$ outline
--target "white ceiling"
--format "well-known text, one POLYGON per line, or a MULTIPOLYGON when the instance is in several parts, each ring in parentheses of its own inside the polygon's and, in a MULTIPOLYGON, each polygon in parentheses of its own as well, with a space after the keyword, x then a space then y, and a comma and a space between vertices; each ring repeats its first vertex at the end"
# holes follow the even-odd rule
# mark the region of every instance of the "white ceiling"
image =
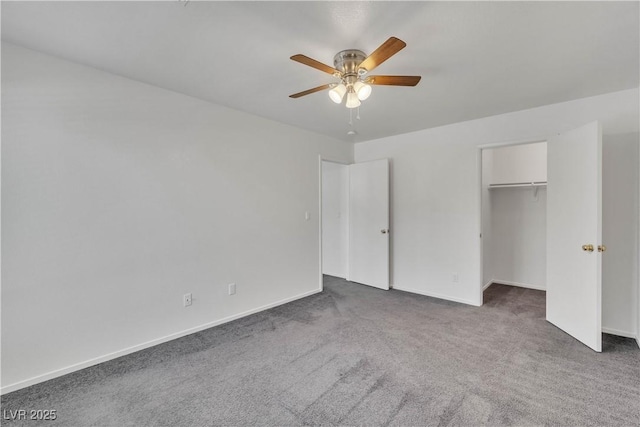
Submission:
POLYGON ((2 39, 23 46, 219 104, 346 141, 362 141, 639 86, 639 2, 200 2, 192 0, 185 5, 179 1, 103 2, 2 2, 2 39), (347 136, 349 110, 330 101, 325 91, 292 100, 290 94, 334 81, 329 75, 289 60, 290 55, 301 53, 333 66, 333 55, 343 49, 356 48, 370 53, 390 36, 400 37, 408 46, 375 70, 373 74, 422 75, 422 80, 416 88, 377 86, 361 108, 361 120, 355 122, 357 137, 347 136))

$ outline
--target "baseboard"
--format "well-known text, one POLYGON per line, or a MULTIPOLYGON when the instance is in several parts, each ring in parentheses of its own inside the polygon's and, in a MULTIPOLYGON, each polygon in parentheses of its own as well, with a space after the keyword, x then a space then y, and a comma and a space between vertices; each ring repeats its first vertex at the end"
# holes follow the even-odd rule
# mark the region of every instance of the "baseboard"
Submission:
POLYGON ((66 367, 11 384, 0 388, 0 395, 2 395, 52 379, 123 356, 161 344, 182 337, 253 314, 322 292, 320 288, 291 297, 253 309, 194 327, 133 346, 66 367))
POLYGON ((440 299, 450 301, 456 302, 468 305, 476 306, 480 306, 482 304, 468 300, 435 293, 409 288, 404 287, 395 285, 390 286, 395 290, 403 291, 440 299))
POLYGON ((609 334, 628 338, 632 338, 638 340, 638 339, 637 335, 631 332, 618 330, 617 329, 602 327, 602 332, 605 333, 609 334))
POLYGON ((482 290, 484 291, 485 290, 492 284, 495 282, 492 280, 489 281, 484 285, 482 290))
POLYGON ((546 291, 545 287, 540 285, 528 284, 517 282, 503 280, 495 279, 494 279, 490 282, 493 283, 518 287, 536 290, 546 291))
POLYGON ((342 279, 345 279, 346 281, 346 275, 342 274, 336 274, 327 272, 323 272, 322 275, 325 275, 342 279))
POLYGON ((636 337, 636 341, 638 345, 639 349, 640 347, 640 333, 638 337, 636 337))

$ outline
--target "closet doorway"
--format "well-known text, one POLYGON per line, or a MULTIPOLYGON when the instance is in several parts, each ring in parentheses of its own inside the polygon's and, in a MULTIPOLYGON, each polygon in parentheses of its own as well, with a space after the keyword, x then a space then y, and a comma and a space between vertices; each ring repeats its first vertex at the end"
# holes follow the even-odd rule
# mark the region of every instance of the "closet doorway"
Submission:
POLYGON ((547 142, 533 143, 482 149, 482 199, 483 291, 493 284, 498 284, 546 291, 546 273, 547 147, 547 142))

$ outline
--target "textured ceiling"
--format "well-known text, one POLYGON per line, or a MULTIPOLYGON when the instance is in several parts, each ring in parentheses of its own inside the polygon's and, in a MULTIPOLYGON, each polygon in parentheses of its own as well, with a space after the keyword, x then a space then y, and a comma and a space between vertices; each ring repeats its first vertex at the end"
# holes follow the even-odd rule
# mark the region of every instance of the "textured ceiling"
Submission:
POLYGON ((639 2, 200 2, 191 0, 185 6, 180 2, 2 2, 2 39, 23 46, 219 104, 346 141, 362 141, 639 86, 639 2), (374 74, 422 75, 422 80, 416 88, 376 86, 360 110, 361 120, 354 120, 358 136, 348 136, 349 110, 330 101, 325 91, 294 100, 287 95, 334 81, 333 77, 288 59, 299 52, 330 65, 336 52, 354 47, 369 53, 390 36, 400 37, 408 46, 375 70, 374 74))

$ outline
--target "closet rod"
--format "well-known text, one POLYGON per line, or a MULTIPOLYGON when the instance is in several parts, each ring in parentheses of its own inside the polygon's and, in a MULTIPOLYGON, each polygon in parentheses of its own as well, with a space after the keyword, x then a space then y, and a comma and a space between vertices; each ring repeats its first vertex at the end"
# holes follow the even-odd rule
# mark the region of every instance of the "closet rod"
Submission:
POLYGON ((547 182, 531 182, 529 183, 518 183, 496 184, 489 184, 488 189, 499 188, 507 188, 530 187, 545 187, 547 186, 547 182))

